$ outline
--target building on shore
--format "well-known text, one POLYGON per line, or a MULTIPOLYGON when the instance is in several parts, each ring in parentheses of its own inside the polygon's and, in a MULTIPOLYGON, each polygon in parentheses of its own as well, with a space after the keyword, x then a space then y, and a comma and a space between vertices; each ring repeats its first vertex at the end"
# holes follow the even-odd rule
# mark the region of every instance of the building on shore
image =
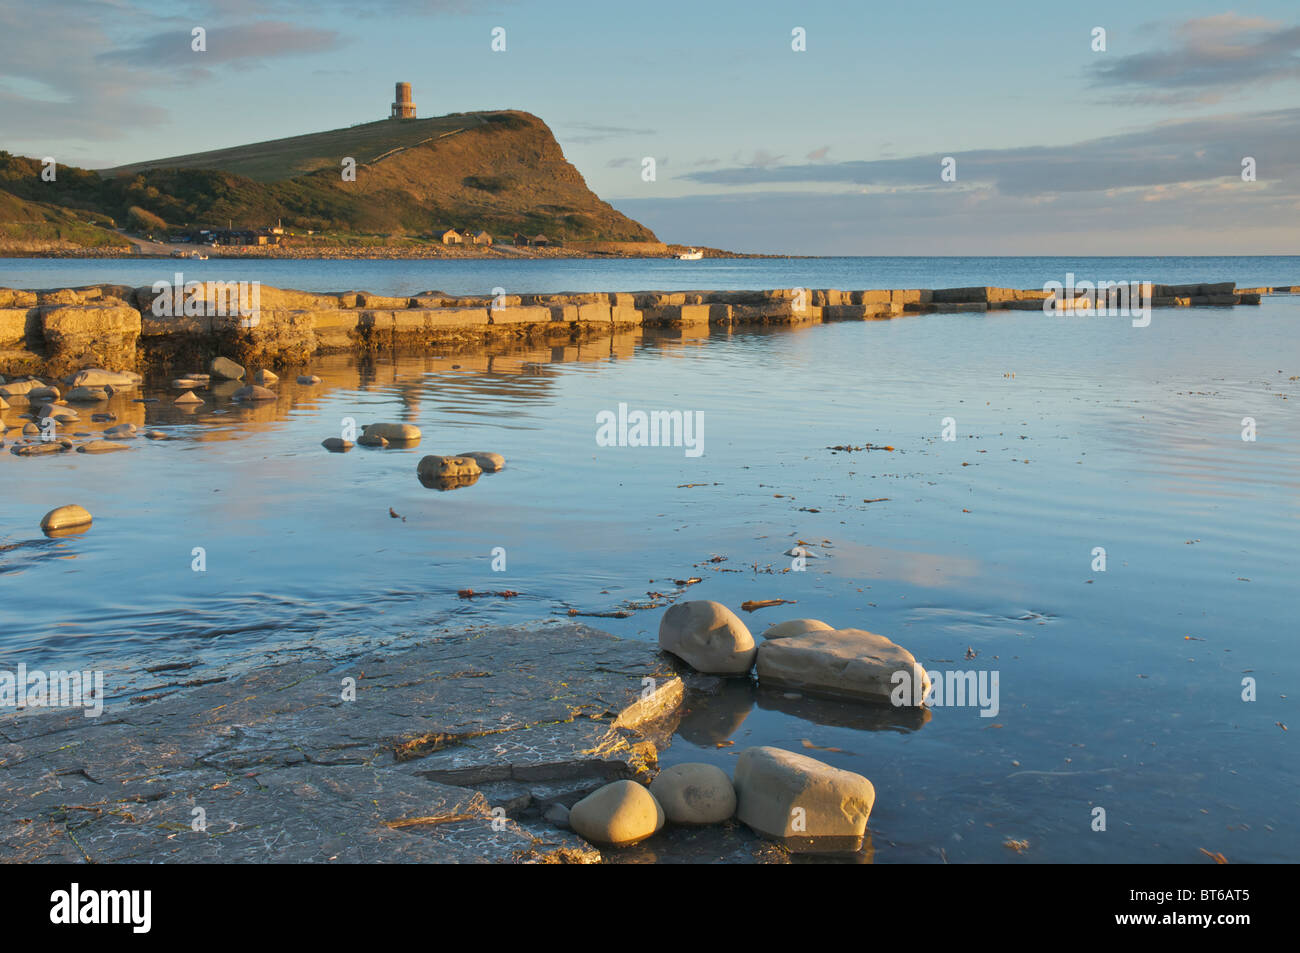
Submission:
POLYGON ((492 236, 484 230, 480 230, 472 235, 472 240, 475 245, 485 245, 490 246, 494 243, 492 236))
POLYGON ((527 244, 539 247, 544 247, 552 244, 551 240, 543 234, 540 233, 527 240, 527 244))
POLYGON ((439 234, 439 236, 443 244, 447 245, 456 244, 463 244, 464 239, 461 233, 453 228, 449 228, 439 234))
POLYGON ((238 229, 228 228, 226 229, 202 229, 187 233, 187 241, 224 246, 259 246, 280 245, 283 237, 283 228, 238 229))

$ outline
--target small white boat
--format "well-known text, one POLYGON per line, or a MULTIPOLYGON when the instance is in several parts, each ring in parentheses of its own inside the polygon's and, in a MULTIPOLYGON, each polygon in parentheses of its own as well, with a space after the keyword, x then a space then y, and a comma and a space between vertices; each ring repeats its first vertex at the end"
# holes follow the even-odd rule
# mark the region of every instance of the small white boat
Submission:
POLYGON ((692 247, 688 252, 682 253, 677 256, 678 260, 700 260, 704 257, 703 252, 692 247))

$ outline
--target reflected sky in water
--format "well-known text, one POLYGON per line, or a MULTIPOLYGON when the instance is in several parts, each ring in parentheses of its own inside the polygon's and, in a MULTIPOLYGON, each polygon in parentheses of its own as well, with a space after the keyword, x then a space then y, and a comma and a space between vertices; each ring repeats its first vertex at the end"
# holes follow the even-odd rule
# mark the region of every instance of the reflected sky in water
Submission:
MULTIPOLYGON (((1201 861, 1201 846, 1236 861, 1295 861, 1298 793, 1292 710, 1300 692, 1292 606, 1297 560, 1300 298, 1271 298, 1258 308, 1159 310, 1146 330, 1119 318, 1045 318, 1036 312, 948 315, 728 334, 640 333, 584 344, 376 360, 337 357, 282 371, 276 401, 241 407, 220 387, 192 411, 174 406, 164 378, 143 392, 160 402, 81 405, 66 433, 95 433, 94 411, 167 432, 168 441, 131 440, 129 453, 25 459, 1 454, 0 586, 5 667, 107 667, 110 691, 140 690, 159 683, 143 666, 196 659, 195 677, 270 657, 391 644, 466 626, 628 612, 577 618, 624 637, 652 640, 670 598, 792 600, 745 617, 752 630, 801 615, 890 635, 932 670, 999 670, 1000 713, 938 707, 921 721, 737 685, 693 697, 665 761, 708 760, 729 769, 747 744, 778 744, 869 776, 879 795, 871 823, 874 861, 1201 861), (597 447, 595 415, 623 402, 633 409, 703 411, 705 455, 690 459, 681 448, 597 447), (424 453, 502 452, 508 468, 448 493, 423 487, 415 474, 424 453), (339 434, 343 420, 415 422, 424 433, 418 448, 326 453, 319 441, 339 434), (46 541, 37 527, 47 509, 75 501, 96 519, 86 535, 46 541), (783 553, 802 541, 815 556, 800 573, 783 553), (460 599, 461 589, 519 592, 518 597, 460 599), (1256 418, 1258 441, 1241 441, 1242 417, 1256 418), (1245 676, 1257 678, 1258 701, 1241 701, 1245 676), (1107 809, 1107 831, 1091 831, 1093 807, 1107 809), (206 550, 207 572, 191 571, 194 547, 206 550), (1090 568, 1095 546, 1107 550, 1107 571, 1090 568), (292 382, 306 369, 324 379, 314 388, 292 382), (940 439, 943 417, 955 419, 957 440, 940 439), (490 568, 496 546, 507 550, 506 572, 490 568), (837 453, 830 446, 894 446, 837 453), (1002 845, 1028 839, 1024 855, 1002 845)), ((17 401, 2 420, 21 426, 17 401)))

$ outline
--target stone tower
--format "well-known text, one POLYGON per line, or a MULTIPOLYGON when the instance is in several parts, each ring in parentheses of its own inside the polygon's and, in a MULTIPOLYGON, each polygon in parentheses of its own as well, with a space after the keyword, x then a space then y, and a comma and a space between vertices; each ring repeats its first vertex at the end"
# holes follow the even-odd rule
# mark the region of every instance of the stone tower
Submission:
POLYGON ((416 106, 412 100, 411 85, 405 82, 398 82, 396 86, 395 101, 392 105, 390 118, 411 119, 416 118, 416 106))

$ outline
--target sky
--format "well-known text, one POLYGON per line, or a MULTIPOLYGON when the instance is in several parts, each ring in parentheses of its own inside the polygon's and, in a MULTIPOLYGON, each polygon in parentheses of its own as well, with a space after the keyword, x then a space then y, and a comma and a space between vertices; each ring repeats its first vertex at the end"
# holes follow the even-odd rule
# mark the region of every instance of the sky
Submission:
POLYGON ((419 116, 514 107, 540 116, 596 194, 669 241, 749 252, 815 255, 971 255, 1298 254, 1300 246, 1300 3, 1292 0, 1225 4, 1193 1, 854 2, 501 0, 482 4, 457 0, 45 0, 0 6, 0 149, 91 169, 329 129, 386 117, 396 80, 411 82, 419 116), (206 51, 191 49, 194 28, 206 30, 206 51), (504 29, 504 50, 492 49, 495 29, 504 29), (944 158, 952 158, 955 176, 941 177, 944 158), (1242 176, 1246 159, 1253 160, 1253 182, 1242 176))

